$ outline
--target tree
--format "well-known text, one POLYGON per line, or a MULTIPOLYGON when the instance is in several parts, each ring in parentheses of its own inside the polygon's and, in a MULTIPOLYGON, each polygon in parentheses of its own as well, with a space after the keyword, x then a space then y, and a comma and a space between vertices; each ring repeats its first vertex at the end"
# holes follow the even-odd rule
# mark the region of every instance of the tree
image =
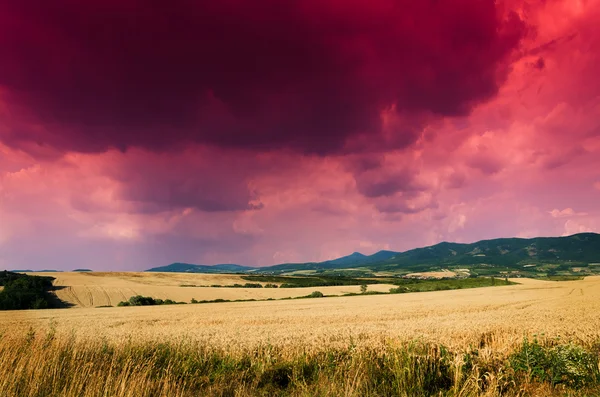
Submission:
POLYGON ((363 294, 367 292, 367 290, 368 286, 366 284, 362 284, 360 287, 361 293, 363 294))

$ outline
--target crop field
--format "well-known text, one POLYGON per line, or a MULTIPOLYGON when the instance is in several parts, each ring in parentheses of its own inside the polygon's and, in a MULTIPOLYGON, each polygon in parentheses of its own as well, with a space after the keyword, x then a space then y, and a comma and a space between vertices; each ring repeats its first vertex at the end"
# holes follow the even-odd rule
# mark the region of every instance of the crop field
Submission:
MULTIPOLYGON (((263 343, 304 347, 347 343, 351 337, 355 343, 364 344, 380 343, 382 339, 409 340, 417 338, 450 346, 463 348, 478 342, 481 334, 489 334, 507 348, 514 342, 520 341, 525 334, 544 333, 546 337, 593 339, 600 336, 600 277, 591 277, 580 281, 565 281, 561 282, 520 279, 518 285, 408 294, 341 297, 282 301, 238 302, 212 304, 145 307, 80 308, 0 312, 0 331, 27 330, 31 325, 36 329, 45 329, 51 326, 79 337, 104 337, 114 340, 122 340, 134 335, 136 339, 179 339, 183 337, 206 341, 212 344, 231 348, 248 347, 263 343)), ((305 288, 285 289, 290 294, 305 288)), ((329 288, 355 288, 353 287, 318 287, 320 291, 329 288)), ((256 289, 263 293, 269 289, 256 289)), ((187 293, 188 288, 178 288, 187 293)))
MULTIPOLYGON (((277 299, 303 296, 309 294, 317 289, 326 295, 340 295, 360 292, 360 286, 336 286, 286 289, 272 288, 245 288, 209 287, 212 286, 226 286, 236 284, 244 284, 249 282, 238 275, 217 274, 156 273, 131 272, 64 272, 59 273, 29 273, 30 275, 51 276, 55 278, 53 285, 57 287, 56 294, 61 300, 75 307, 85 307, 116 306, 119 302, 128 300, 131 296, 140 295, 163 299, 170 299, 189 303, 191 299, 204 300, 224 299, 229 300, 256 299, 277 299)), ((374 291, 386 292, 394 285, 380 284, 369 285, 369 290, 374 291)), ((268 284, 262 281, 262 285, 268 284)))
MULTIPOLYGON (((0 312, 0 383, 10 396, 28 396, 19 385, 41 388, 36 393, 41 396, 162 395, 192 396, 203 395, 377 396, 382 395, 420 396, 433 395, 456 396, 550 396, 598 395, 600 336, 600 276, 575 281, 550 281, 518 279, 518 285, 431 292, 292 300, 142 307, 78 308, 0 312), (50 374, 59 372, 71 378, 60 381, 50 374), (20 374, 21 383, 8 381, 12 373, 20 374)), ((131 285, 145 285, 149 288, 188 288, 175 286, 180 280, 158 277, 161 287, 128 280, 126 275, 111 279, 132 284, 111 287, 108 276, 100 276, 103 288, 127 288, 131 285)))
MULTIPOLYGON (((459 273, 445 269, 442 271, 433 271, 427 272, 409 273, 405 275, 408 277, 422 277, 435 278, 454 277, 458 275, 458 274, 459 273)), ((465 272, 468 276, 468 271, 465 272)))

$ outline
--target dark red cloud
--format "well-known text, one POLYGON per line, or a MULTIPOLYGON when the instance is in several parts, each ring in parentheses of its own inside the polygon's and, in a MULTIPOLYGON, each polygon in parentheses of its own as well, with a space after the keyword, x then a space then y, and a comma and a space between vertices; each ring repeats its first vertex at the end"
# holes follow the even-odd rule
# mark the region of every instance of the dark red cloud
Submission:
MULTIPOLYGON (((239 151, 226 152, 212 147, 210 148, 196 148, 176 153, 161 154, 138 150, 133 150, 125 155, 115 155, 112 163, 101 165, 104 174, 114 182, 116 197, 130 208, 129 212, 152 213, 184 208, 192 208, 208 212, 257 210, 263 207, 256 192, 247 185, 251 175, 270 170, 271 164, 259 165, 250 154, 239 151)), ((77 197, 78 202, 85 205, 80 208, 85 210, 86 197, 77 197)))
POLYGON ((260 209, 263 205, 259 202, 253 204, 252 201, 258 199, 250 193, 243 180, 223 178, 223 173, 216 174, 207 169, 205 174, 162 174, 158 179, 148 174, 129 174, 132 178, 121 184, 119 195, 121 200, 134 203, 137 211, 148 212, 159 212, 172 209, 188 207, 210 212, 260 209))
MULTIPOLYGON (((527 28, 517 15, 489 0, 445 0, 295 1, 265 0, 253 1, 173 1, 168 4, 131 0, 89 1, 61 0, 52 2, 0 0, 0 86, 12 111, 8 130, 1 139, 13 146, 25 147, 29 141, 66 150, 91 152, 135 146, 157 149, 190 141, 233 147, 260 148, 288 147, 305 152, 326 153, 341 149, 349 137, 364 134, 375 136, 381 132, 381 111, 395 104, 397 111, 446 115, 466 114, 476 104, 494 96, 507 75, 509 55, 517 48, 527 28)), ((408 146, 418 137, 412 136, 396 141, 408 146)))
POLYGON ((425 190, 425 187, 419 185, 415 180, 415 172, 411 169, 405 169, 397 171, 389 171, 382 168, 355 174, 357 189, 363 196, 370 198, 374 198, 393 195, 398 192, 411 193, 425 190))
POLYGON ((539 57, 535 63, 533 64, 534 68, 538 69, 539 70, 543 70, 545 66, 545 62, 543 57, 539 57))

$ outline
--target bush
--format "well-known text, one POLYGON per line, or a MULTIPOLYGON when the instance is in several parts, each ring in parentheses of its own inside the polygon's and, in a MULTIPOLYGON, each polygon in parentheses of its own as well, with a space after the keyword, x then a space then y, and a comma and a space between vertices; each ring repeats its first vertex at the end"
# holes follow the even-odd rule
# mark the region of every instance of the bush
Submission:
POLYGON ((52 287, 52 277, 33 276, 5 271, 0 272, 0 283, 4 288, 0 293, 0 310, 43 309, 53 307, 53 299, 49 291, 52 287))
POLYGON ((520 349, 513 353, 509 358, 510 365, 516 373, 530 380, 536 380, 542 382, 549 382, 553 385, 562 384, 577 388, 596 383, 600 381, 600 372, 598 366, 598 356, 585 350, 580 346, 569 344, 552 347, 541 346, 536 339, 531 343, 526 339, 520 349))
POLYGON ((119 302, 117 306, 146 306, 163 305, 184 304, 184 302, 177 302, 170 299, 163 300, 161 299, 155 299, 151 297, 145 297, 140 295, 136 295, 131 297, 126 301, 119 302))
POLYGON ((263 288, 262 284, 258 283, 247 283, 242 287, 247 288, 263 288))
POLYGON ((319 291, 315 291, 308 295, 309 298, 317 298, 324 297, 323 293, 322 293, 319 291))

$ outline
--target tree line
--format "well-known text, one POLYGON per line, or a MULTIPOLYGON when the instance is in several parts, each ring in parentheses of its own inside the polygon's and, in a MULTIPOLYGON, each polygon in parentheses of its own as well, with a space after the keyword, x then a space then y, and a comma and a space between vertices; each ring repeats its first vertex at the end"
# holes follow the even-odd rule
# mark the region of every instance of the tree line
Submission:
POLYGON ((34 276, 6 271, 0 271, 0 284, 3 288, 0 292, 0 310, 14 310, 37 309, 42 309, 54 307, 53 295, 49 292, 52 288, 52 281, 55 279, 51 277, 34 276))

